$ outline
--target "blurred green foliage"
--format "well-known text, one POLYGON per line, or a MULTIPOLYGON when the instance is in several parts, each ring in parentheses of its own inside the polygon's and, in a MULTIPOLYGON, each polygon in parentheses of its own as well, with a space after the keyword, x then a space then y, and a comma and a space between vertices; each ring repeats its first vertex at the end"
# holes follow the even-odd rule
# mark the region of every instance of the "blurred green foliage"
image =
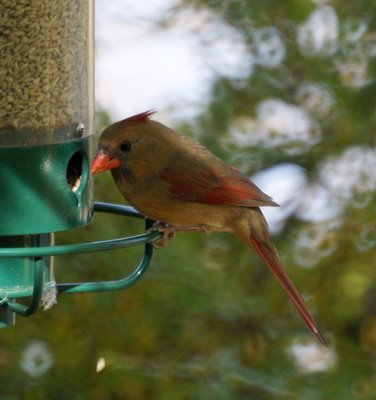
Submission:
MULTIPOLYGON (((325 232, 326 243, 335 247, 326 257, 318 257, 313 268, 300 268, 294 256, 294 240, 300 236, 303 229, 315 224, 292 216, 275 240, 291 278, 305 294, 309 294, 308 303, 330 344, 328 349, 317 348, 284 293, 258 258, 234 238, 224 234, 213 235, 179 234, 166 248, 156 251, 150 269, 140 283, 125 292, 60 296, 57 305, 47 312, 41 311, 31 318, 18 318, 16 326, 2 331, 0 349, 0 399, 74 399, 210 399, 227 400, 240 399, 281 400, 376 399, 376 282, 375 193, 360 192, 353 195, 369 196, 363 207, 354 207, 350 200, 338 218, 339 224, 325 232), (54 363, 45 373, 34 376, 21 367, 26 351, 35 340, 43 342, 54 363), (298 345, 313 346, 313 354, 299 364, 302 354, 293 356, 293 348, 298 345), (99 358, 106 360, 104 370, 96 371, 99 358), (321 370, 309 370, 321 360, 324 366, 321 370)), ((250 49, 254 48, 255 30, 266 27, 276 27, 286 48, 286 54, 277 67, 255 65, 253 72, 241 80, 219 75, 213 85, 211 102, 193 124, 181 126, 181 130, 196 137, 218 155, 248 173, 283 162, 290 162, 303 167, 312 183, 317 179, 323 162, 339 155, 352 146, 375 146, 376 61, 367 51, 375 51, 376 31, 376 5, 368 1, 331 1, 339 22, 337 47, 328 53, 317 51, 307 56, 297 43, 297 31, 317 7, 312 1, 184 0, 179 8, 209 9, 241 34, 250 49), (257 106, 265 99, 278 98, 290 104, 299 104, 296 93, 302 82, 316 82, 331 93, 335 103, 325 115, 312 113, 321 131, 321 139, 306 151, 286 152, 284 147, 251 144, 242 147, 229 139, 229 132, 240 118, 256 117, 257 106), (352 42, 347 39, 346 26, 353 26, 355 32, 364 22, 367 31, 352 42), (354 62, 362 70, 343 72, 339 66, 343 60, 347 63, 354 62), (356 73, 369 82, 356 85, 351 83, 356 73)), ((120 277, 137 263, 141 249, 56 258, 57 281, 96 280, 120 277)), ((94 223, 87 228, 58 235, 59 243, 129 235, 143 230, 143 223, 106 216, 95 216, 94 223)), ((108 173, 95 179, 97 200, 124 203, 108 173)), ((105 112, 97 114, 97 132, 110 122, 105 112)), ((40 354, 31 360, 35 368, 44 362, 40 354)))

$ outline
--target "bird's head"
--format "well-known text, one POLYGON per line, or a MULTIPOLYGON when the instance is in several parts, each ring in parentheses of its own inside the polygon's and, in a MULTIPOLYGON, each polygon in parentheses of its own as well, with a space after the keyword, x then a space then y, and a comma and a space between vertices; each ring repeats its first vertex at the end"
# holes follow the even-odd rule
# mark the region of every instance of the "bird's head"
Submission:
POLYGON ((133 160, 138 158, 138 155, 148 151, 145 147, 146 141, 150 139, 147 132, 151 131, 149 124, 153 123, 158 124, 148 118, 156 111, 147 111, 114 123, 107 127, 103 132, 99 140, 97 153, 94 158, 91 165, 91 174, 97 174, 107 170, 111 170, 119 168, 124 170, 128 170, 133 160))

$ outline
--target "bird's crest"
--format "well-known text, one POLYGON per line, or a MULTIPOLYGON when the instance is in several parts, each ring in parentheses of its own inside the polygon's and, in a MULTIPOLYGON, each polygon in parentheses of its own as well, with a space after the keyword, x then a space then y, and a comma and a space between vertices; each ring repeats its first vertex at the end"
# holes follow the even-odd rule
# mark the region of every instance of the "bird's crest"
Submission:
POLYGON ((156 113, 156 111, 154 110, 149 110, 144 112, 143 112, 119 121, 119 125, 129 124, 134 123, 141 123, 146 122, 148 121, 150 116, 156 113))

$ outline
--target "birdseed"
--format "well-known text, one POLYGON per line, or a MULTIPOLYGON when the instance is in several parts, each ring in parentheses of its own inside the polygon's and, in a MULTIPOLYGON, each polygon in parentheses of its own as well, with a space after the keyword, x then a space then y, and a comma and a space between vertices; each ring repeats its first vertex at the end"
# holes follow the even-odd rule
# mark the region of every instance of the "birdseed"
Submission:
POLYGON ((92 0, 1 0, 0 7, 0 146, 42 144, 64 141, 74 137, 77 125, 82 122, 86 125, 86 134, 89 134, 91 129, 88 125, 92 118, 92 103, 93 99, 92 88, 93 71, 92 64, 92 0))

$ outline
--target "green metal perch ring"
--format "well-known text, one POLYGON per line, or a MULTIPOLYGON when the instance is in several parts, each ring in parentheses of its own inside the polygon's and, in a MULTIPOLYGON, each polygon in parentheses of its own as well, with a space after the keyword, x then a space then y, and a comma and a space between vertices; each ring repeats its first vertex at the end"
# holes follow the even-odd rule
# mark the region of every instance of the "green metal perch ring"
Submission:
POLYGON ((44 266, 43 257, 94 252, 113 250, 115 249, 140 245, 144 245, 144 253, 138 265, 131 274, 125 277, 117 280, 101 282, 90 282, 68 283, 57 284, 56 288, 58 292, 73 293, 120 290, 125 289, 137 282, 143 275, 150 264, 153 251, 153 242, 161 237, 161 232, 146 232, 153 225, 153 221, 146 218, 131 207, 122 205, 108 203, 94 202, 94 212, 100 212, 116 214, 133 217, 141 219, 145 219, 145 233, 139 235, 99 241, 83 243, 64 245, 37 247, 0 248, 0 258, 6 258, 15 257, 19 258, 26 257, 35 259, 34 272, 34 284, 30 293, 23 293, 13 297, 20 297, 31 296, 31 300, 29 306, 27 306, 17 303, 5 293, 0 300, 0 306, 5 308, 9 311, 26 316, 33 314, 37 309, 41 301, 44 283, 43 272, 44 266))

